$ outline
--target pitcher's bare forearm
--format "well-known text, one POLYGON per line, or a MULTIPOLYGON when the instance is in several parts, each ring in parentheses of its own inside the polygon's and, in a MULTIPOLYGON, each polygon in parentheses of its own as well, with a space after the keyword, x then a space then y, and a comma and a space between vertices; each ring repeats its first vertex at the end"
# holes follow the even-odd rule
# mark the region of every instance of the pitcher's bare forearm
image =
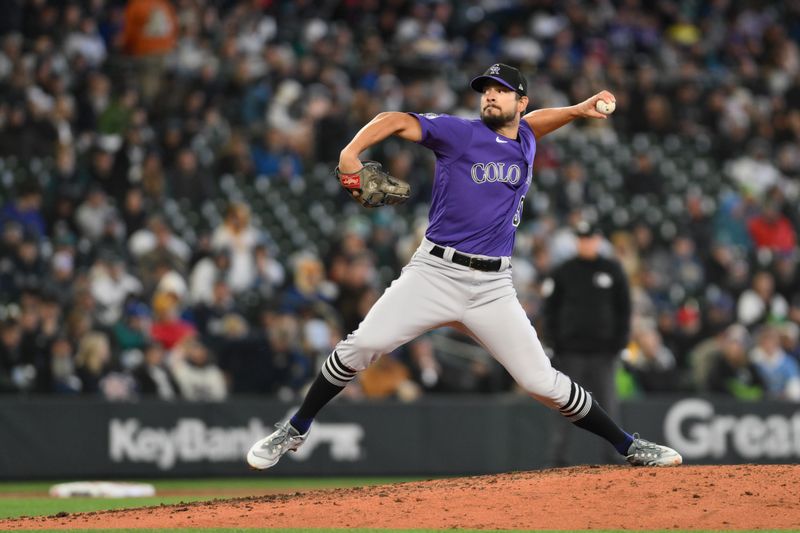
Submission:
POLYGON ((342 172, 356 172, 361 166, 358 156, 363 151, 393 135, 409 141, 417 142, 422 139, 422 130, 418 120, 414 116, 400 112, 382 112, 361 129, 340 153, 339 168, 342 172))
POLYGON ((567 107, 538 109, 527 114, 522 118, 526 120, 534 132, 535 137, 538 139, 551 132, 556 130, 578 118, 581 116, 576 105, 567 107))
POLYGON ((523 120, 527 121, 533 131, 536 138, 538 139, 549 133, 558 129, 578 118, 594 118, 603 120, 609 117, 598 111, 595 107, 599 99, 608 102, 615 102, 616 100, 613 94, 607 90, 603 90, 582 102, 573 106, 554 108, 545 108, 531 112, 523 116, 523 120))

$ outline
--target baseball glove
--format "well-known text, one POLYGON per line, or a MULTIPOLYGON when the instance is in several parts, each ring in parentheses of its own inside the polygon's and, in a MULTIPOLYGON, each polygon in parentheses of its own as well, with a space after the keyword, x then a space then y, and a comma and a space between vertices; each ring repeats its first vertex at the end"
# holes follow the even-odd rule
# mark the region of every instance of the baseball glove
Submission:
POLYGON ((410 185, 406 182, 390 175, 383 170, 380 163, 372 161, 366 161, 358 172, 352 173, 342 173, 336 168, 335 173, 342 187, 349 192, 354 199, 365 207, 370 208, 403 203, 409 198, 410 190, 410 185))

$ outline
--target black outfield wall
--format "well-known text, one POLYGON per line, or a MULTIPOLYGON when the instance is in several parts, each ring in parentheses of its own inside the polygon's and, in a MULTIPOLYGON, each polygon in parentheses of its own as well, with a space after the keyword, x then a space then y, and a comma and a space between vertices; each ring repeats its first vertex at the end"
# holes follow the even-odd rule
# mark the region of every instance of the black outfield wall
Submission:
MULTIPOLYGON (((121 404, 73 398, 10 398, 0 401, 0 479, 31 479, 238 475, 249 473, 243 457, 252 443, 272 431, 272 424, 288 415, 296 406, 262 399, 237 399, 219 404, 142 402, 121 404)), ((524 397, 483 397, 433 398, 412 404, 392 403, 349 404, 338 401, 325 409, 304 446, 270 471, 270 476, 323 475, 445 475, 489 473, 547 467, 547 446, 551 426, 566 423, 559 416, 524 397)), ((743 403, 716 399, 675 397, 630 402, 623 405, 623 426, 646 437, 678 448, 688 463, 800 462, 800 404, 775 402, 743 403)), ((604 441, 574 428, 569 453, 574 464, 600 462, 604 441)))

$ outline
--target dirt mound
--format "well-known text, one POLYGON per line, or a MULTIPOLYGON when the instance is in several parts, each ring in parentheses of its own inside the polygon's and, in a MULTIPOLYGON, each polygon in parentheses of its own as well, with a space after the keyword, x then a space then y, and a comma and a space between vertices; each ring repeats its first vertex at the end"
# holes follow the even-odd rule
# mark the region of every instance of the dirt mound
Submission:
POLYGON ((800 465, 738 465, 734 466, 685 466, 674 468, 582 467, 333 490, 320 490, 149 508, 1 521, 0 530, 76 528, 234 527, 381 528, 558 529, 684 529, 688 530, 773 529, 800 528, 800 465))

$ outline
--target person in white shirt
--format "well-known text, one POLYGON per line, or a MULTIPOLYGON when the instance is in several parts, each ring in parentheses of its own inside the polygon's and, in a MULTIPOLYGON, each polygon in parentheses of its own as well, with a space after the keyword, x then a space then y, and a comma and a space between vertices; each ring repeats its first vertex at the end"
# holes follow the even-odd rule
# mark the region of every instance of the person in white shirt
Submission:
POLYGON ((97 316, 98 322, 109 327, 121 319, 124 304, 129 296, 141 294, 143 289, 142 283, 127 271, 125 261, 120 257, 110 257, 96 262, 90 273, 90 287, 92 296, 99 305, 97 316))
POLYGON ((169 367, 178 385, 182 398, 191 401, 221 401, 225 399, 228 393, 226 380, 223 372, 211 359, 208 349, 198 340, 191 338, 177 345, 170 354, 168 361, 169 367))
POLYGON ((232 202, 227 209, 224 221, 213 233, 211 243, 213 248, 228 248, 231 252, 231 265, 227 280, 234 293, 239 294, 251 288, 256 276, 256 266, 253 251, 259 241, 258 231, 250 224, 250 209, 246 204, 239 202, 232 202))
POLYGON ((231 261, 231 256, 230 251, 226 248, 217 248, 211 255, 199 260, 192 270, 189 280, 189 291, 190 301, 192 305, 204 304, 209 305, 213 303, 214 299, 214 292, 213 290, 215 282, 220 279, 227 279, 227 273, 230 269, 231 261))

